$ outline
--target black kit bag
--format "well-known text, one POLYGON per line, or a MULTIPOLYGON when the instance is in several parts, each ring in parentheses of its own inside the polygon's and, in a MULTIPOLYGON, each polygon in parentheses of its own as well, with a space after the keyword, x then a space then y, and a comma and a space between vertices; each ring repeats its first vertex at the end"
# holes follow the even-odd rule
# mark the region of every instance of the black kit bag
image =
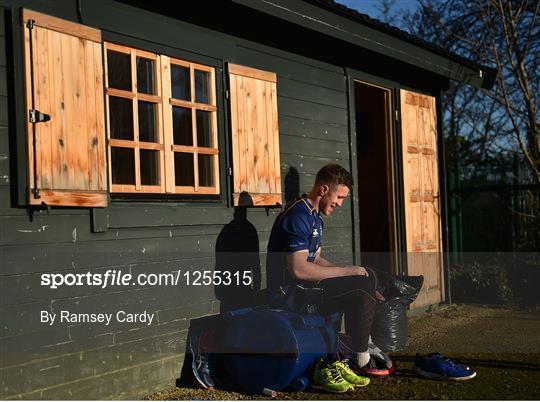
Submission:
POLYGON ((407 318, 406 314, 407 308, 417 297, 422 287, 424 280, 423 276, 396 276, 378 271, 379 284, 377 290, 384 296, 385 300, 378 305, 375 316, 371 334, 372 340, 379 348, 385 352, 394 352, 404 350, 407 339, 407 318))
POLYGON ((282 285, 276 293, 271 295, 269 299, 269 304, 271 308, 287 310, 299 314, 319 314, 319 307, 323 289, 302 284, 296 285, 282 285))

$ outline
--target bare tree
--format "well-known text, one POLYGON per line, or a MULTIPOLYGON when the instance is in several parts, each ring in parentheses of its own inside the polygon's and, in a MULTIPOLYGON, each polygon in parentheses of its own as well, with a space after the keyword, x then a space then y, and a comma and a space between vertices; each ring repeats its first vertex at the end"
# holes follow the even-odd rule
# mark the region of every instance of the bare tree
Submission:
POLYGON ((488 33, 490 49, 498 70, 498 76, 497 85, 493 94, 493 98, 504 107, 520 149, 533 173, 537 183, 540 183, 540 138, 538 113, 539 93, 540 44, 539 1, 490 0, 486 6, 481 7, 481 17, 488 33))
POLYGON ((496 66, 498 74, 494 88, 489 91, 477 91, 464 85, 455 83, 445 96, 446 124, 455 147, 454 152, 459 152, 460 162, 467 163, 465 144, 468 148, 475 164, 484 156, 489 157, 519 150, 528 166, 533 182, 540 183, 540 141, 538 107, 540 86, 539 82, 540 44, 539 0, 450 0, 446 1, 432 0, 420 0, 420 8, 414 13, 405 14, 402 23, 410 32, 460 55, 486 65, 496 66))
POLYGON ((392 25, 398 25, 398 16, 395 5, 396 5, 396 0, 381 0, 379 4, 376 7, 380 14, 380 19, 386 23, 392 25))

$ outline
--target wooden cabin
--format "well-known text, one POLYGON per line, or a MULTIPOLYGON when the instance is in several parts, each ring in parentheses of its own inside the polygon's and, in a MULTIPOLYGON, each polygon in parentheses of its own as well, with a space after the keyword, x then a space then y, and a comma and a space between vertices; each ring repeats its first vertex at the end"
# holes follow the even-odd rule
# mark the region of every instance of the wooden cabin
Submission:
POLYGON ((265 288, 264 259, 270 228, 282 205, 309 190, 318 169, 328 163, 338 163, 352 171, 355 183, 351 198, 326 221, 323 254, 332 261, 370 265, 397 274, 424 275, 426 281, 414 308, 445 302, 449 295, 447 266, 442 252, 448 250, 441 94, 453 79, 488 89, 492 84, 495 72, 328 0, 230 0, 216 1, 70 0, 0 0, 0 91, 1 347, 2 399, 135 399, 175 384, 184 360, 187 332, 193 319, 218 313, 230 298, 265 288), (237 263, 235 253, 249 256, 251 282, 238 287, 194 285, 195 273, 219 268, 222 261, 237 263), (176 286, 141 284, 87 285, 87 278, 108 273, 112 282, 115 274, 183 274, 176 286), (154 314, 152 322, 83 322, 84 318, 59 322, 61 311, 84 314, 118 312, 154 314), (51 287, 52 278, 64 278, 66 283, 51 287))

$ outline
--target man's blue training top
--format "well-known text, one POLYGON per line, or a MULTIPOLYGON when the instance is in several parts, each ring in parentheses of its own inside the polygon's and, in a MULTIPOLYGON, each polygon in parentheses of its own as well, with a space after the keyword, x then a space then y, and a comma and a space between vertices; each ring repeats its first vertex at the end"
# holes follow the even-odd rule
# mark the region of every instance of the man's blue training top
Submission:
POLYGON ((312 206, 310 202, 307 198, 303 197, 298 200, 290 204, 277 216, 272 229, 268 244, 267 265, 266 264, 268 293, 271 295, 279 291, 280 285, 288 285, 300 283, 300 281, 294 279, 289 273, 287 267, 287 255, 293 252, 304 250, 308 250, 307 261, 314 262, 316 253, 320 247, 324 224, 320 215, 312 206))

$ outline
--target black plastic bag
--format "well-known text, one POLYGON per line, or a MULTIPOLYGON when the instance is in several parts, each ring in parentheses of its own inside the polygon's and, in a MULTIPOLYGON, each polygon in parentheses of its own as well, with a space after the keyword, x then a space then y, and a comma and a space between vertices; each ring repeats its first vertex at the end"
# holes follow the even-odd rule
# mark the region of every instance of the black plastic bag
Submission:
POLYGON ((372 340, 379 348, 385 352, 394 352, 404 350, 407 338, 407 319, 406 312, 407 308, 417 297, 423 284, 424 279, 423 276, 395 276, 378 271, 379 283, 378 289, 385 299, 378 307, 376 312, 371 334, 372 340))

